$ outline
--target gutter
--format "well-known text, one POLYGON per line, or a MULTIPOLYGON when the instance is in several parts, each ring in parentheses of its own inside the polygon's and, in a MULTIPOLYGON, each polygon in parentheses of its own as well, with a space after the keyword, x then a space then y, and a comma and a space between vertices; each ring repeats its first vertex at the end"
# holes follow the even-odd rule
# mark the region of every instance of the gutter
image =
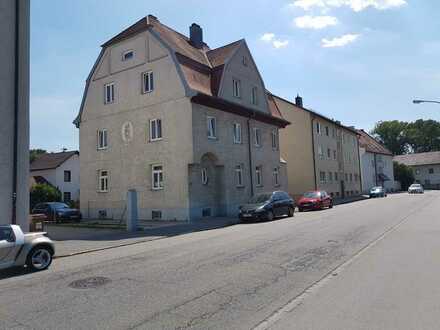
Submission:
POLYGON ((14 102, 13 135, 13 174, 12 181, 13 179, 12 188, 12 213, 11 224, 17 224, 17 190, 18 168, 18 123, 19 101, 19 59, 20 55, 19 48, 19 22, 20 24, 19 15, 19 2, 21 1, 16 0, 15 3, 15 59, 14 67, 15 65, 14 78, 15 87, 14 94, 14 102))

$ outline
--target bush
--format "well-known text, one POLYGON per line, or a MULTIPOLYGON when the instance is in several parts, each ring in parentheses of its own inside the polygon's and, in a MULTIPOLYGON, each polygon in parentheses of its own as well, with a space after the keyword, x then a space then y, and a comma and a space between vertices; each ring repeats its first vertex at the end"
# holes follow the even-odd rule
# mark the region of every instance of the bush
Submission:
POLYGON ((413 183, 415 179, 414 176, 412 169, 406 165, 395 162, 393 163, 394 167, 394 176, 395 180, 400 182, 402 191, 403 190, 407 190, 409 186, 413 183))
POLYGON ((50 185, 46 184, 37 184, 33 186, 32 187, 30 193, 30 205, 31 209, 35 207, 35 205, 39 203, 50 202, 60 202, 62 198, 60 197, 62 196, 60 191, 56 188, 50 185))

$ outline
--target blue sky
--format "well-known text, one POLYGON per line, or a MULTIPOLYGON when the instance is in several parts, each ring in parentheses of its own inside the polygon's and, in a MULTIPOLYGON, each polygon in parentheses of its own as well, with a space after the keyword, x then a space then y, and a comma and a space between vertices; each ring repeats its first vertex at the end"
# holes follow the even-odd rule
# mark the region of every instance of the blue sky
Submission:
POLYGON ((412 120, 420 118, 440 120, 440 107, 428 104, 416 106, 411 103, 412 98, 440 99, 440 41, 438 34, 440 23, 436 13, 440 12, 440 2, 432 0, 294 0, 213 1, 191 0, 184 1, 106 0, 45 1, 33 0, 31 11, 31 147, 57 151, 64 147, 71 149, 78 149, 78 130, 71 124, 78 111, 86 78, 99 52, 102 43, 147 14, 154 14, 164 23, 186 35, 191 22, 196 22, 203 27, 205 41, 213 48, 242 38, 246 39, 268 89, 284 98, 293 99, 298 92, 304 99, 305 106, 350 125, 370 130, 378 120, 412 120))

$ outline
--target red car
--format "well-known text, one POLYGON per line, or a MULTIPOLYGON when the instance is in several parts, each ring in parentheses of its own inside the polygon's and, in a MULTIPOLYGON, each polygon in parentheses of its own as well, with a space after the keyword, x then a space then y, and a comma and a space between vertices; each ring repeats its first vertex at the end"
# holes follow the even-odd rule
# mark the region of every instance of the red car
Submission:
POLYGON ((298 210, 301 212, 305 210, 314 210, 323 209, 327 207, 332 209, 333 205, 333 201, 332 197, 328 195, 326 191, 311 191, 306 193, 299 199, 298 204, 298 210))

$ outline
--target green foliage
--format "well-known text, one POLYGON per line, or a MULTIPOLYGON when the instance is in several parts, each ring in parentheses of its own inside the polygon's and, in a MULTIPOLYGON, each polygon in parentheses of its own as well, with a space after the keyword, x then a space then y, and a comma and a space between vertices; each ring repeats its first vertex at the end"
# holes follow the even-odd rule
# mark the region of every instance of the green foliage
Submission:
POLYGON ((31 210, 36 204, 40 203, 47 202, 60 202, 61 200, 61 192, 56 188, 50 185, 46 184, 37 184, 33 186, 32 187, 30 193, 30 204, 31 210))
POLYGON ((414 182, 414 175, 412 170, 410 167, 403 164, 397 162, 393 162, 394 168, 394 178, 395 180, 400 182, 402 191, 403 190, 407 190, 410 185, 414 182))
POLYGON ((30 162, 32 163, 36 158, 42 154, 45 154, 47 151, 43 149, 30 149, 30 162))
POLYGON ((371 133, 379 139, 393 154, 398 155, 409 153, 415 153, 436 151, 440 151, 440 122, 433 120, 426 120, 420 119, 416 121, 408 123, 395 120, 393 121, 384 121, 378 122, 371 133))

